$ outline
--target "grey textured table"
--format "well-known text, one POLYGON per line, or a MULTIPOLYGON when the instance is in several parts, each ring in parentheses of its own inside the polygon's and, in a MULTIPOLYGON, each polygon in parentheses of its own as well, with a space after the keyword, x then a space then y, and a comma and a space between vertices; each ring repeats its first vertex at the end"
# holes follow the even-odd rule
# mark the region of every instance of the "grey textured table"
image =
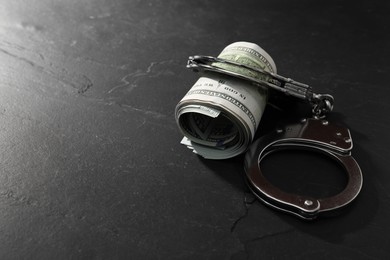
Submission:
MULTIPOLYGON (((390 7, 387 1, 251 1, 125 1, 93 0, 77 1, 21 0, 11 1, 1 0, 0 12, 0 259, 116 259, 332 259, 384 259, 389 257, 390 179, 388 163, 390 116, 388 76, 390 7), (196 80, 197 75, 185 69, 187 56, 196 54, 217 55, 227 44, 243 40, 257 43, 272 55, 281 74, 312 85, 317 92, 334 94, 336 101, 332 119, 351 128, 355 146, 352 153, 361 166, 364 176, 364 187, 357 200, 346 212, 337 217, 308 222, 272 210, 257 201, 247 189, 243 176, 243 157, 220 161, 208 161, 200 158, 179 144, 181 137, 174 118, 174 107, 196 80)), ((259 135, 268 131, 279 118, 287 115, 268 108, 259 135)), ((307 168, 315 170, 317 159, 305 160, 307 168)))

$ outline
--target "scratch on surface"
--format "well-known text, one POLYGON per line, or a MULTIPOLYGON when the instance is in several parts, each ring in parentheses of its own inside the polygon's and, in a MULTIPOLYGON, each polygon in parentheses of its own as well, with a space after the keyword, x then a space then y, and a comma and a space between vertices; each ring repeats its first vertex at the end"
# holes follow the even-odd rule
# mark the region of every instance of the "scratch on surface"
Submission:
POLYGON ((134 111, 140 112, 146 115, 152 116, 153 118, 162 119, 160 118, 164 118, 168 117, 166 115, 156 111, 149 110, 137 108, 133 106, 125 104, 121 104, 120 106, 128 108, 134 111))
POLYGON ((136 79, 133 78, 135 78, 143 75, 144 74, 139 71, 136 71, 136 72, 128 74, 127 74, 123 77, 122 77, 120 81, 122 82, 122 83, 114 87, 107 92, 109 94, 120 88, 127 86, 129 86, 131 90, 136 87, 136 79))
POLYGON ((251 243, 252 243, 266 239, 273 237, 290 233, 294 232, 294 229, 292 228, 284 230, 281 230, 283 231, 269 233, 253 238, 246 242, 246 244, 251 243))
POLYGON ((11 47, 20 51, 24 51, 27 49, 24 46, 14 43, 9 42, 3 39, 0 42, 1 45, 11 47))
POLYGON ((235 220, 231 227, 231 232, 234 232, 235 228, 236 228, 238 223, 243 219, 248 216, 249 207, 258 199, 254 198, 253 198, 250 200, 249 201, 246 195, 248 193, 245 193, 244 198, 244 204, 245 210, 244 214, 239 217, 239 218, 235 220))
POLYGON ((84 82, 80 85, 82 87, 78 89, 78 93, 81 94, 83 94, 90 89, 93 85, 92 81, 86 76, 85 75, 81 75, 81 78, 82 76, 84 82))
POLYGON ((144 116, 155 119, 159 119, 157 120, 148 120, 144 118, 144 119, 141 124, 136 127, 139 128, 147 124, 150 124, 159 126, 163 128, 170 129, 176 129, 176 124, 172 123, 171 124, 172 117, 169 115, 164 114, 156 111, 138 108, 128 104, 124 104, 118 103, 114 101, 110 101, 108 102, 103 102, 103 104, 111 106, 116 105, 114 106, 118 106, 122 108, 126 111, 130 110, 134 112, 137 112, 144 115, 144 116), (168 124, 167 121, 171 121, 168 124))
MULTIPOLYGON (((1 48, 0 47, 0 51, 4 53, 5 54, 22 61, 28 64, 33 67, 37 67, 37 65, 33 62, 23 57, 20 57, 5 50, 1 48)), ((39 67, 42 68, 44 67, 39 67)))
POLYGON ((138 87, 138 82, 145 77, 149 77, 150 78, 159 76, 163 74, 170 74, 171 72, 166 69, 158 70, 153 69, 158 66, 168 64, 173 62, 173 60, 167 60, 165 61, 154 61, 150 63, 148 67, 144 70, 139 69, 134 72, 127 74, 121 78, 121 84, 117 85, 110 89, 107 93, 110 94, 118 89, 126 87, 128 91, 132 91, 134 88, 138 87))
POLYGON ((270 238, 286 234, 294 232, 294 228, 291 228, 277 232, 268 233, 254 238, 248 240, 244 242, 244 251, 245 255, 248 260, 250 256, 249 251, 249 244, 256 243, 256 242, 264 240, 270 238))
POLYGON ((157 119, 164 119, 168 118, 168 116, 159 112, 151 110, 144 109, 138 108, 128 104, 124 104, 118 103, 114 101, 110 101, 108 102, 104 102, 105 105, 110 105, 108 106, 116 105, 125 109, 129 109, 133 111, 142 113, 142 114, 150 116, 157 119))
POLYGON ((25 196, 19 196, 16 194, 11 190, 7 190, 7 191, 0 192, 0 197, 3 198, 8 199, 18 204, 24 204, 30 206, 36 206, 38 205, 38 201, 35 200, 27 197, 25 196))
MULTIPOLYGON (((70 73, 70 72, 63 68, 62 69, 58 68, 57 70, 53 71, 48 69, 43 66, 36 63, 26 58, 12 53, 0 47, 0 52, 1 52, 7 55, 25 63, 36 69, 65 84, 66 85, 76 89, 79 94, 83 94, 90 89, 93 85, 92 81, 85 75, 81 74, 70 73)), ((41 60, 46 60, 42 54, 38 54, 41 60)), ((54 67, 51 63, 49 67, 54 67)))

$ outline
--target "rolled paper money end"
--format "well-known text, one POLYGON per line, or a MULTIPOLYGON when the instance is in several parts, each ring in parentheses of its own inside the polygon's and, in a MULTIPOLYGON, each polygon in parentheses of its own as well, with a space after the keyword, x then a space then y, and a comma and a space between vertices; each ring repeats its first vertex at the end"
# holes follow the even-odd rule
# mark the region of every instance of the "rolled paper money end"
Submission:
MULTIPOLYGON (((245 152, 253 139, 266 105, 268 92, 265 88, 254 85, 247 81, 218 73, 205 72, 176 106, 175 116, 178 126, 184 136, 182 143, 204 158, 211 159, 227 159, 245 152)), ((276 73, 276 66, 270 55, 256 44, 245 42, 236 42, 225 47, 218 57, 226 60, 276 73)), ((259 72, 235 65, 220 62, 216 62, 211 65, 245 76, 267 81, 268 76, 259 72)))

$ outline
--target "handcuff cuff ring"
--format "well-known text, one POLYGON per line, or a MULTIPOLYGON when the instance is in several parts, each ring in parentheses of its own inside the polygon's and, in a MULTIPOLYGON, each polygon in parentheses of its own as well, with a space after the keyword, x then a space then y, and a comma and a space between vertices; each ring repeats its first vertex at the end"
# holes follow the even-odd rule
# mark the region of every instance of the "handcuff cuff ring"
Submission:
POLYGON ((320 215, 338 210, 351 203, 358 195, 362 187, 363 179, 361 170, 355 159, 351 156, 352 140, 348 129, 332 124, 326 120, 316 119, 305 119, 301 123, 287 126, 283 129, 279 129, 274 132, 259 139, 252 144, 245 157, 245 165, 246 179, 250 189, 258 198, 266 204, 274 208, 294 215, 307 220, 312 220, 316 218, 320 215), (278 188, 269 182, 264 175, 260 167, 261 161, 268 155, 273 152, 286 148, 295 149, 307 149, 323 153, 338 162, 344 169, 347 174, 348 179, 345 188, 339 193, 331 197, 318 199, 312 197, 288 193, 278 188))

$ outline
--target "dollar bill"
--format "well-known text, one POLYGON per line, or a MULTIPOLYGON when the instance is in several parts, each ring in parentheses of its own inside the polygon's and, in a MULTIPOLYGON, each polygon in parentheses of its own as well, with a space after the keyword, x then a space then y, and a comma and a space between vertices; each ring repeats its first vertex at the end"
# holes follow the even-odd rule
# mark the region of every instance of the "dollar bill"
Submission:
MULTIPOLYGON (((249 82, 226 75, 209 72, 204 72, 193 86, 176 106, 175 115, 179 128, 184 136, 181 142, 196 153, 207 159, 227 159, 243 153, 253 140, 267 102, 267 89, 254 85, 249 82)), ((271 57, 261 48, 256 44, 245 42, 237 42, 227 46, 220 54, 218 58, 227 60, 276 73, 276 67, 271 57)), ((267 75, 244 68, 225 63, 215 62, 213 66, 254 78, 266 81, 267 75)))
MULTIPOLYGON (((221 53, 218 57, 225 60, 233 61, 237 63, 249 66, 253 68, 259 68, 276 74, 276 67, 271 56, 262 49, 257 45, 252 43, 242 42, 237 42, 226 47, 221 53)), ((224 63, 215 62, 213 65, 214 66, 229 70, 239 74, 264 81, 268 81, 268 76, 264 74, 260 73, 247 69, 224 63)))

